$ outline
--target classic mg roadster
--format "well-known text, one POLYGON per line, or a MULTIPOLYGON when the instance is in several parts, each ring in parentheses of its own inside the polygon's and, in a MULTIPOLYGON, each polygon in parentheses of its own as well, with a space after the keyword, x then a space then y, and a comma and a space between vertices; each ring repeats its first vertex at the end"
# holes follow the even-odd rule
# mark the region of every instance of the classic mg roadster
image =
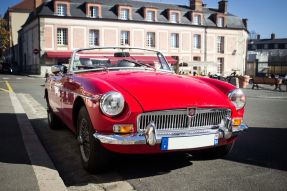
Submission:
POLYGON ((113 152, 124 154, 144 154, 199 150, 209 149, 221 156, 228 154, 239 133, 248 128, 243 122, 245 102, 245 96, 243 92, 232 85, 218 80, 207 78, 176 75, 169 64, 175 61, 170 57, 165 57, 158 51, 136 48, 106 47, 100 48, 79 49, 73 52, 69 65, 56 65, 51 68, 52 74, 48 77, 45 87, 45 96, 48 108, 48 121, 50 128, 55 129, 59 127, 62 122, 76 134, 79 145, 80 155, 84 168, 92 172, 101 172, 109 162, 109 154, 113 152))

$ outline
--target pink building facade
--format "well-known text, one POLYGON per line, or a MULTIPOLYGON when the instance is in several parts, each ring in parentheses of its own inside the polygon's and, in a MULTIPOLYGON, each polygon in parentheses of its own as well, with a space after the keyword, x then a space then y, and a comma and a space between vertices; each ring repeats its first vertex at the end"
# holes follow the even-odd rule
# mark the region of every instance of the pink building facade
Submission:
POLYGON ((191 0, 189 6, 182 6, 154 3, 149 3, 137 1, 102 1, 90 3, 85 1, 75 1, 53 0, 55 1, 43 2, 38 9, 38 17, 30 18, 20 31, 21 55, 23 68, 29 71, 39 73, 41 69, 59 63, 67 63, 72 51, 78 48, 85 48, 99 46, 113 46, 136 47, 160 50, 164 55, 176 58, 180 64, 190 66, 193 71, 204 73, 210 72, 220 74, 225 76, 236 70, 243 74, 245 70, 246 44, 248 36, 246 20, 234 16, 227 13, 227 1, 223 0, 219 2, 218 10, 210 9, 204 6, 201 0, 191 0), (39 50, 39 54, 34 54, 35 50, 39 50))

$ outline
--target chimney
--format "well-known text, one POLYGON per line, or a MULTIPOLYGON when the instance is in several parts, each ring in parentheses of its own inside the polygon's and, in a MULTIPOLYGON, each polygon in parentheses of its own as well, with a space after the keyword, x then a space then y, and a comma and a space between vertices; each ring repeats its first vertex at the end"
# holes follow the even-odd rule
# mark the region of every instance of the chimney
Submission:
POLYGON ((260 40, 260 34, 257 34, 257 40, 260 40))
POLYGON ((218 8, 219 12, 226 14, 227 14, 228 2, 228 0, 222 0, 218 2, 219 6, 218 8))
POLYGON ((202 0, 190 0, 190 6, 191 10, 200 11, 202 11, 203 5, 203 4, 202 0))
POLYGON ((35 10, 41 5, 44 3, 44 0, 34 0, 34 10, 35 10))
POLYGON ((242 21, 246 29, 248 28, 248 20, 249 19, 245 18, 243 19, 242 20, 242 21))
POLYGON ((271 39, 274 40, 275 38, 275 33, 272 33, 271 35, 271 39))

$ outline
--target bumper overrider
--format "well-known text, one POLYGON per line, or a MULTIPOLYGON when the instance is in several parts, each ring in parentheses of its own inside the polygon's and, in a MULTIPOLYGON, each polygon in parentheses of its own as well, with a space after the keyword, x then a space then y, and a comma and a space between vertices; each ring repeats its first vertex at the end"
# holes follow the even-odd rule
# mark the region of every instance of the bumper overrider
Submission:
POLYGON ((201 136, 214 135, 218 139, 222 139, 222 138, 227 140, 237 135, 241 132, 245 131, 248 127, 245 123, 235 127, 231 125, 231 120, 227 120, 223 125, 209 129, 200 129, 196 130, 192 129, 178 130, 158 130, 152 121, 146 128, 144 132, 133 133, 129 134, 102 134, 97 132, 92 135, 103 144, 120 145, 141 145, 145 144, 148 145, 153 146, 157 144, 161 144, 166 138, 192 137, 197 137, 201 136))

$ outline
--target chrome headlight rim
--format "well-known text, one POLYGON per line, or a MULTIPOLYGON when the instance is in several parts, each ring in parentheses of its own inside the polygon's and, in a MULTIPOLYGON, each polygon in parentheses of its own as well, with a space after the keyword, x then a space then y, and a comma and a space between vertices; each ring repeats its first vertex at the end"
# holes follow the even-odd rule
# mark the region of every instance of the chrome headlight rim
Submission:
POLYGON ((111 91, 109 92, 108 92, 102 95, 100 101, 100 108, 103 114, 109 117, 114 117, 119 115, 123 112, 125 105, 125 100, 123 96, 120 92, 115 91, 111 91), (107 110, 105 103, 107 100, 108 99, 112 97, 110 96, 118 96, 118 99, 119 97, 121 103, 119 105, 119 109, 117 111, 111 112, 107 110))
POLYGON ((229 99, 236 108, 236 110, 239 110, 245 107, 246 103, 246 98, 244 92, 240 89, 239 88, 232 90, 228 95, 228 97, 229 99), (239 97, 243 97, 245 99, 243 100, 240 99, 240 102, 242 103, 238 103, 237 101, 237 97, 238 99, 239 97), (233 101, 232 98, 234 96, 236 96, 236 101, 233 101))

